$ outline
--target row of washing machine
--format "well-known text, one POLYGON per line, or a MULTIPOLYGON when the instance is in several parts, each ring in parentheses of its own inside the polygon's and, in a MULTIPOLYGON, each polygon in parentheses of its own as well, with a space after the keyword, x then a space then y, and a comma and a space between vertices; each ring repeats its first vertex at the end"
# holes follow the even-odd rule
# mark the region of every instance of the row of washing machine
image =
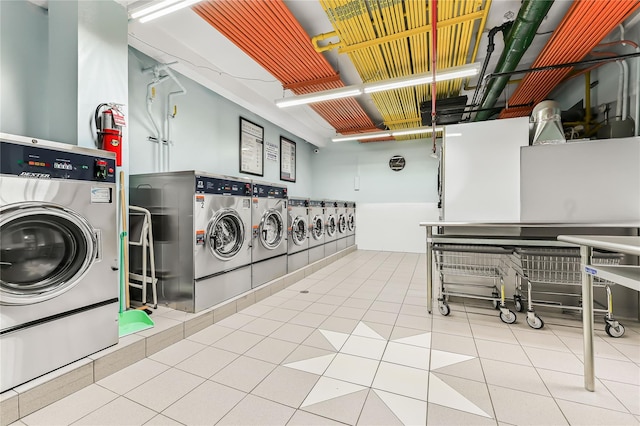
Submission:
MULTIPOLYGON (((311 201, 307 199, 288 199, 286 186, 240 178, 216 175, 197 171, 172 172, 135 175, 130 176, 130 204, 145 208, 151 212, 154 241, 154 249, 159 301, 175 309, 191 312, 198 312, 330 255, 355 243, 355 203, 333 201, 311 201)), ((132 272, 141 271, 142 260, 132 253, 130 264, 132 272)))

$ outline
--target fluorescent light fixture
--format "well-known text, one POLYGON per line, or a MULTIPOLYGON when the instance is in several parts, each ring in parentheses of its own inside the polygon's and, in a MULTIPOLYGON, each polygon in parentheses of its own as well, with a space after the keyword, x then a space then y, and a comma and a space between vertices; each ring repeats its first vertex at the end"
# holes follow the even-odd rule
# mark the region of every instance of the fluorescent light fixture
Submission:
MULTIPOLYGON (((276 100, 275 104, 281 108, 343 98, 351 96, 355 96, 383 91, 432 83, 433 79, 433 74, 418 74, 366 84, 347 86, 343 88, 335 89, 297 96, 290 97, 276 100)), ((455 67, 437 72, 436 79, 437 82, 474 76, 479 73, 480 66, 479 62, 455 67)))
POLYGON ((142 23, 145 23, 157 18, 171 13, 176 11, 190 6, 201 1, 202 0, 185 0, 154 12, 143 17, 138 20, 142 23))
POLYGON ((164 8, 176 3, 182 0, 163 0, 165 1, 158 2, 151 5, 138 10, 132 13, 131 16, 132 19, 137 19, 164 8))
MULTIPOLYGON (((336 137, 332 138, 332 142, 343 142, 357 140, 378 139, 376 138, 393 137, 420 134, 431 134, 433 131, 433 127, 424 126, 424 127, 409 129, 404 129, 356 134, 336 137)), ((442 127, 436 127, 436 132, 440 132, 445 129, 442 127)))
POLYGON ((277 106, 281 108, 312 103, 329 100, 333 100, 348 97, 356 96, 362 94, 362 89, 358 87, 354 87, 346 87, 308 94, 286 98, 276 100, 275 102, 277 106))

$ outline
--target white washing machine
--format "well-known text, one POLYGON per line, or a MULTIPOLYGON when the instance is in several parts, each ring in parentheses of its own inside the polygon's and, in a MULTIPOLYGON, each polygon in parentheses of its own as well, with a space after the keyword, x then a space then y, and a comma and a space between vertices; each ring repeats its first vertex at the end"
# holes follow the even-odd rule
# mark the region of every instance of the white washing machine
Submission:
POLYGON ((286 186, 263 182, 253 181, 251 218, 252 222, 252 261, 251 286, 255 287, 287 274, 287 236, 286 232, 287 222, 287 190, 286 186))
POLYGON ((324 201, 318 200, 310 200, 309 203, 308 215, 309 237, 309 263, 315 262, 325 257, 324 253, 325 235, 324 201))
MULTIPOLYGON (((152 216, 159 302, 176 309, 188 312, 198 312, 251 289, 251 180, 193 171, 174 172, 134 175, 130 177, 130 203, 148 209, 152 216)), ((131 270, 139 269, 138 259, 131 257, 131 270)))
POLYGON ((337 252, 338 224, 338 215, 337 202, 332 200, 324 200, 325 206, 324 212, 325 218, 325 245, 324 256, 327 257, 337 252))
POLYGON ((287 226, 288 239, 287 272, 292 272, 309 265, 309 224, 308 220, 309 200, 298 198, 288 198, 288 228, 287 226))
POLYGON ((347 227, 347 247, 355 245, 356 221, 356 202, 347 202, 346 205, 347 227))
POLYGON ((0 134, 0 393, 112 345, 118 343, 119 281, 115 154, 65 144, 4 134, 0 134))
POLYGON ((339 251, 343 250, 347 248, 347 232, 348 228, 347 223, 347 216, 346 209, 347 203, 344 201, 336 201, 337 231, 337 241, 336 239, 337 250, 339 251))

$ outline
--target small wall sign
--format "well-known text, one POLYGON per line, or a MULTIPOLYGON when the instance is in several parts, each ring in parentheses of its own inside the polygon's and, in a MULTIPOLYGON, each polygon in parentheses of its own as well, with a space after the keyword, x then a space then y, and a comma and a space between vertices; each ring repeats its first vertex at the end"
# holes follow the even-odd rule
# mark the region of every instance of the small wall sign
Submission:
POLYGON ((400 155, 394 155, 389 161, 389 168, 394 171, 400 171, 405 167, 406 161, 404 157, 400 155))

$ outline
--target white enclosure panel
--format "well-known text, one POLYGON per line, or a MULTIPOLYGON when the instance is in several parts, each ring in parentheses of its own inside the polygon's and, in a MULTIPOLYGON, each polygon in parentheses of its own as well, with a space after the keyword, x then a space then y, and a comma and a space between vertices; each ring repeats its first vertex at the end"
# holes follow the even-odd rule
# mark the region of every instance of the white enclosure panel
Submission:
POLYGON ((516 221, 520 219, 520 147, 528 145, 529 135, 529 118, 519 118, 460 124, 446 127, 443 153, 444 169, 443 197, 444 219, 448 221, 516 221))
POLYGON ((424 253, 426 249, 426 230, 419 226, 419 222, 438 220, 438 214, 437 203, 359 203, 356 209, 356 242, 358 249, 403 252, 424 253))
POLYGON ((573 222, 580 221, 603 222, 620 221, 637 221, 640 217, 640 137, 625 138, 549 145, 539 145, 521 148, 521 216, 524 221, 544 220, 573 222))

